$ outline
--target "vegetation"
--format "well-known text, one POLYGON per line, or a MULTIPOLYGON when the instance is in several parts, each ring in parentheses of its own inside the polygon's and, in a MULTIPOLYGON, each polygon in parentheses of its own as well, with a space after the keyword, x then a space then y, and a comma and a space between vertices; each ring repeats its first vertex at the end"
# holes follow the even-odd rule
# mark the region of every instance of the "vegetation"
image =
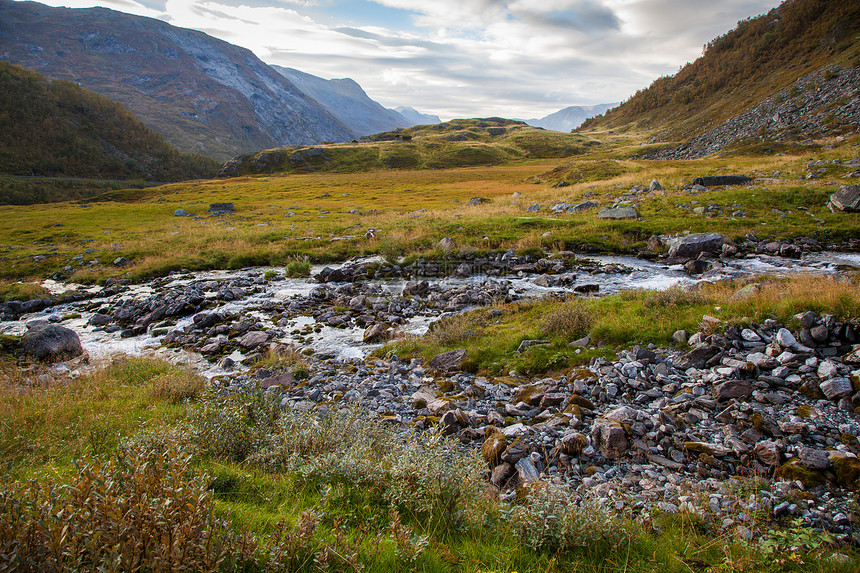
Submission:
POLYGON ((706 45, 702 57, 682 67, 676 75, 660 77, 649 87, 639 91, 623 104, 601 116, 586 121, 577 131, 584 132, 595 129, 642 127, 665 127, 677 138, 688 137, 718 121, 722 121, 786 87, 798 78, 830 62, 841 61, 841 65, 856 66, 860 60, 860 48, 856 40, 860 18, 860 7, 854 2, 835 2, 827 0, 788 0, 764 15, 740 21, 735 29, 717 37, 706 45))
MULTIPOLYGON (((7 175, 70 178, 89 178, 110 180, 173 181, 210 177, 217 171, 217 163, 209 158, 181 154, 169 145, 158 135, 138 122, 129 112, 113 101, 83 89, 71 81, 48 81, 40 74, 0 61, 0 173, 7 175)), ((94 182, 70 181, 63 179, 55 181, 3 178, 0 182, 0 202, 26 204, 50 200, 54 201, 93 195, 104 190, 105 184, 94 182)))
POLYGON ((361 255, 382 255, 393 261, 402 257, 461 258, 511 249, 580 250, 634 253, 646 248, 650 236, 715 231, 737 240, 752 232, 763 238, 786 239, 803 236, 834 244, 858 236, 860 221, 857 214, 833 213, 825 206, 837 185, 857 183, 856 170, 845 164, 856 154, 857 134, 845 137, 845 141, 823 140, 789 154, 754 153, 703 160, 655 162, 628 158, 639 148, 643 135, 629 134, 601 134, 585 154, 564 159, 523 159, 494 166, 427 170, 405 169, 347 173, 324 172, 187 182, 146 189, 109 191, 82 204, 57 204, 7 208, 0 236, 0 281, 30 280, 50 276, 86 283, 111 277, 139 279, 166 274, 172 270, 275 266, 297 275, 309 272, 308 263, 324 263, 361 255), (624 199, 636 205, 640 218, 624 221, 600 220, 595 209, 576 214, 550 211, 550 205, 591 201, 607 206, 624 199), (768 179, 752 185, 695 191, 688 188, 695 176, 737 173, 768 179), (802 180, 809 161, 838 159, 841 165, 828 165, 820 179, 802 180), (205 216, 210 202, 234 202, 235 215, 205 216), (451 253, 437 249, 442 237, 451 237, 457 246, 451 253), (646 191, 651 179, 659 180, 665 191, 646 191), (172 216, 180 207, 198 218, 172 216), (112 264, 119 256, 129 260, 120 267, 112 264), (475 196, 488 200, 477 205, 468 204, 475 196), (542 206, 540 212, 527 211, 534 204, 542 206))
POLYGON ((5 383, 1 461, 12 470, 0 487, 0 544, 4 569, 27 571, 91 570, 290 571, 644 571, 732 570, 737 571, 851 571, 857 558, 849 549, 834 550, 831 538, 796 524, 771 523, 772 533, 760 547, 718 533, 694 516, 656 516, 649 522, 634 522, 588 501, 575 502, 568 491, 551 483, 532 488, 518 504, 501 504, 485 495, 483 462, 436 433, 404 437, 383 421, 353 409, 333 407, 324 413, 281 410, 272 394, 252 392, 228 394, 204 390, 187 393, 182 407, 160 391, 164 380, 191 375, 166 363, 126 358, 75 382, 61 380, 35 387, 23 372, 5 383))

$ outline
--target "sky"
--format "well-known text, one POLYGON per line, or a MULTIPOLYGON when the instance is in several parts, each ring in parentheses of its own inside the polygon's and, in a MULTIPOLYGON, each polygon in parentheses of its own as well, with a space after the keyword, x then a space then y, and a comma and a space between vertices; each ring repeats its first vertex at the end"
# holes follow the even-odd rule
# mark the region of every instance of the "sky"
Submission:
POLYGON ((195 29, 251 50, 266 63, 295 68, 327 79, 350 77, 359 83, 370 97, 387 107, 410 106, 445 120, 457 117, 539 118, 571 105, 590 105, 622 101, 663 75, 669 75, 701 55, 705 43, 735 27, 739 20, 763 14, 779 4, 779 0, 40 0, 47 5, 77 8, 99 6, 159 19, 179 27, 195 29))

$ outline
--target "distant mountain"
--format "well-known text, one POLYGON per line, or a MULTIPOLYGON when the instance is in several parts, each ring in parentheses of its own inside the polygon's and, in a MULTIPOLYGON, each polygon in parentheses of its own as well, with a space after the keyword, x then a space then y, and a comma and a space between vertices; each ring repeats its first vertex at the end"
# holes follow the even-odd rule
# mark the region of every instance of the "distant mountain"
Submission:
POLYGON ((860 1, 787 0, 766 14, 740 21, 736 28, 714 39, 706 45, 702 56, 685 66, 674 75, 661 77, 603 116, 585 122, 579 131, 630 128, 649 130, 654 134, 652 141, 664 148, 650 156, 656 158, 695 158, 733 146, 762 144, 764 149, 780 149, 772 143, 789 144, 819 137, 853 133, 860 122, 860 11, 860 1))
MULTIPOLYGON (((218 171, 219 163, 207 157, 185 155, 168 145, 162 137, 143 125, 118 103, 84 89, 72 82, 61 80, 49 81, 40 74, 0 61, 0 173, 5 175, 170 181, 211 177, 218 171)), ((0 202, 26 203, 68 197, 16 197, 14 201, 4 187, 0 202)))
POLYGON ((53 8, 36 3, 0 0, 0 59, 37 71, 52 79, 66 79, 121 103, 143 122, 182 151, 202 153, 223 160, 238 154, 291 144, 312 144, 324 141, 348 141, 356 136, 347 126, 248 50, 224 42, 197 31, 177 28, 159 20, 130 15, 102 8, 77 9, 53 8))
POLYGON ((321 104, 358 136, 363 136, 413 125, 400 114, 393 110, 385 108, 367 95, 358 83, 349 78, 327 80, 295 69, 272 65, 271 67, 283 75, 294 85, 321 104))
POLYGON ((597 116, 618 105, 618 103, 612 103, 608 104, 600 104, 592 106, 570 106, 539 119, 529 119, 524 121, 535 127, 541 127, 555 131, 568 132, 578 127, 587 119, 597 116))
POLYGON ((400 106, 394 109, 408 121, 410 126, 419 125, 428 125, 442 123, 439 117, 435 115, 423 114, 411 107, 405 106, 400 106))

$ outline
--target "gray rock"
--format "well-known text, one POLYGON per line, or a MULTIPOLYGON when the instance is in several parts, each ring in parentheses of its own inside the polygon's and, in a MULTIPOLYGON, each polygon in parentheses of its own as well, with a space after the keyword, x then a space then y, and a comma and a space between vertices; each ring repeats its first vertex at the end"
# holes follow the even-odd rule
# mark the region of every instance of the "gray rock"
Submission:
POLYGON ((851 381, 849 378, 841 377, 836 378, 832 378, 820 383, 819 387, 826 397, 830 400, 838 399, 849 395, 853 393, 853 389, 851 381))
POLYGON ((207 211, 210 214, 218 216, 235 212, 235 208, 233 202, 226 202, 224 203, 214 203, 210 205, 207 211))
POLYGON ((602 455, 608 458, 613 459, 621 456, 629 449, 629 443, 625 431, 618 422, 597 420, 592 429, 592 439, 599 449, 602 455))
POLYGON ((439 241, 438 246, 440 249, 448 251, 453 250, 456 246, 455 241, 449 237, 445 237, 439 241))
POLYGON ((730 399, 746 398, 752 395, 754 388, 750 382, 743 380, 729 380, 714 387, 712 394, 717 401, 726 401, 730 399))
POLYGON ((402 293, 403 296, 422 296, 429 292, 429 283, 425 280, 420 281, 409 281, 404 285, 402 293))
POLYGON ((515 466, 521 482, 526 483, 535 482, 540 480, 540 474, 532 462, 528 457, 524 457, 516 462, 515 466))
POLYGON ((541 210, 542 206, 538 204, 533 204, 527 208, 527 212, 536 212, 541 210))
POLYGON ((766 465, 772 466, 776 466, 780 465, 781 457, 781 449, 773 440, 760 441, 755 447, 754 451, 755 454, 760 461, 766 465))
POLYGON ((438 371, 441 373, 447 373, 458 370, 467 357, 467 351, 461 348, 448 352, 435 355, 429 362, 430 369, 438 371))
POLYGON ((266 343, 269 339, 270 335, 268 332, 258 331, 250 331, 243 336, 240 341, 240 346, 250 349, 254 349, 261 345, 266 343))
POLYGON ((725 175, 721 176, 710 176, 698 177, 693 180, 693 185, 699 185, 707 187, 726 185, 740 185, 747 184, 753 181, 753 179, 747 176, 739 175, 725 175))
POLYGON ((585 201, 572 206, 568 210, 569 213, 576 214, 580 213, 599 207, 599 203, 594 201, 585 201))
POLYGON ((831 195, 830 200, 831 204, 835 206, 839 211, 848 212, 860 212, 860 185, 845 185, 831 195))
POLYGON ((390 332, 384 323, 377 323, 367 328, 364 333, 363 338, 363 342, 370 344, 381 342, 391 338, 390 332))
POLYGON ((656 180, 652 180, 649 186, 649 191, 653 192, 654 191, 663 190, 663 188, 660 183, 656 180))
POLYGON ((817 470, 827 470, 831 465, 828 452, 824 450, 803 447, 798 450, 798 457, 802 465, 807 468, 817 470))
POLYGON ((533 346, 546 345, 550 344, 550 342, 545 340, 523 340, 518 347, 517 352, 521 353, 533 346))
POLYGON ((491 202, 490 201, 490 200, 485 198, 479 197, 475 197, 471 199, 470 199, 468 203, 466 204, 469 206, 476 206, 491 202))
POLYGON ((723 235, 716 233, 695 233, 678 238, 674 238, 669 240, 670 247, 668 255, 673 258, 694 258, 705 252, 713 253, 717 254, 721 252, 724 239, 723 235))
POLYGON ((57 325, 42 323, 32 327, 22 336, 22 346, 25 354, 37 360, 47 362, 56 362, 71 359, 84 353, 79 337, 73 330, 57 325))
POLYGON ((174 215, 176 217, 186 217, 191 215, 185 210, 181 208, 175 210, 174 215))
POLYGON ((98 326, 102 326, 112 321, 112 317, 108 315, 99 313, 95 313, 90 317, 89 321, 88 321, 90 325, 98 327, 98 326))
POLYGON ((781 328, 777 333, 776 337, 776 341, 784 348, 789 348, 794 346, 797 344, 797 340, 789 330, 785 328, 781 328))
POLYGON ((624 206, 620 207, 609 207, 599 210, 597 217, 600 219, 610 219, 614 220, 629 219, 637 219, 638 214, 635 208, 630 206, 624 206))

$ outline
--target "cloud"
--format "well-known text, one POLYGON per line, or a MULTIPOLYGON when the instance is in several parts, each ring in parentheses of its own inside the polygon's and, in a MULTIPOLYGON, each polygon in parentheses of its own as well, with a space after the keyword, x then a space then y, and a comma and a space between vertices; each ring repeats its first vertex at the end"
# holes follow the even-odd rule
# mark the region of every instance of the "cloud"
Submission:
POLYGON ((326 78, 350 77, 358 81, 370 96, 386 106, 408 105, 446 118, 483 116, 540 117, 569 105, 584 105, 623 100, 658 77, 677 71, 678 67, 700 55, 703 44, 733 27, 738 20, 770 10, 779 0, 520 0, 435 0, 418 3, 414 0, 46 0, 58 4, 82 6, 100 5, 168 21, 176 26, 198 29, 253 51, 266 62, 299 69, 326 78), (370 25, 342 15, 362 13, 374 15, 370 25))

